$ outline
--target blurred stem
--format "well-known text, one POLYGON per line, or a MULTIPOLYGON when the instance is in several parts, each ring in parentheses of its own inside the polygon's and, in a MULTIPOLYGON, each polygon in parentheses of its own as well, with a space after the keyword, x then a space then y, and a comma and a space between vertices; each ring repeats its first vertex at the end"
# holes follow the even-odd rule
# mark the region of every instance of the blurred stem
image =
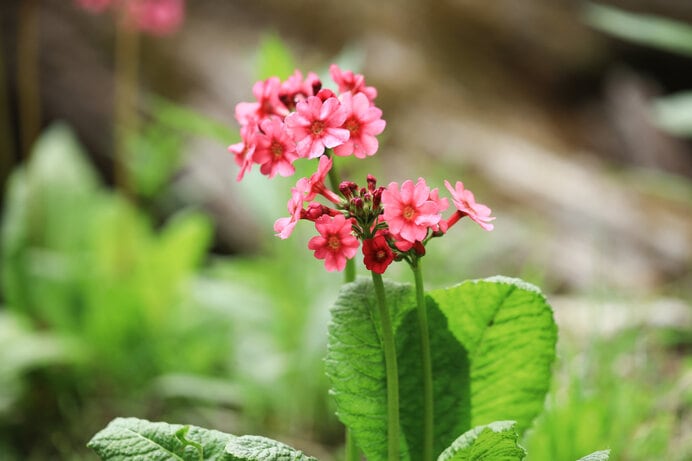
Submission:
POLYGON ((4 49, 0 40, 0 197, 4 188, 5 182, 11 171, 13 162, 14 143, 12 125, 11 127, 9 92, 6 63, 5 62, 4 49))
POLYGON ((116 31, 115 54, 115 69, 114 120, 115 124, 114 147, 114 177, 116 188, 128 198, 133 199, 133 193, 128 171, 128 146, 131 140, 131 136, 137 132, 138 124, 137 102, 139 61, 139 33, 132 24, 126 9, 120 8, 116 31))
POLYGON ((20 5, 19 16, 17 81, 18 87, 19 113, 21 148, 22 155, 25 160, 29 158, 32 145, 38 134, 40 122, 39 70, 38 10, 39 0, 23 0, 20 5))
POLYGON ((374 285, 382 332, 382 343, 384 351, 387 387, 387 409, 388 431, 388 461, 399 461, 399 394, 398 371, 396 352, 393 329, 386 300, 383 280, 381 275, 371 271, 374 285))
POLYGON ((421 361, 423 377, 423 394, 424 402, 423 425, 423 461, 431 461, 433 457, 434 421, 434 404, 431 353, 427 312, 420 259, 415 259, 411 265, 414 274, 418 316, 421 342, 421 361))

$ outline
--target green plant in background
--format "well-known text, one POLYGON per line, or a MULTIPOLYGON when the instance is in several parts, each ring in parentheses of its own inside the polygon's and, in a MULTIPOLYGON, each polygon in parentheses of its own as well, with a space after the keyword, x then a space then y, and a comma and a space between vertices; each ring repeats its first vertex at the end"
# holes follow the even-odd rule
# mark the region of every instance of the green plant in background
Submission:
MULTIPOLYGON (((683 22, 648 14, 630 13, 614 7, 601 5, 593 3, 587 3, 585 7, 585 19, 588 24, 611 35, 633 42, 676 53, 688 57, 692 57, 692 26, 683 22)), ((692 137, 692 91, 685 91, 657 98, 652 105, 651 114, 653 120, 661 128, 674 135, 685 137, 692 137)))

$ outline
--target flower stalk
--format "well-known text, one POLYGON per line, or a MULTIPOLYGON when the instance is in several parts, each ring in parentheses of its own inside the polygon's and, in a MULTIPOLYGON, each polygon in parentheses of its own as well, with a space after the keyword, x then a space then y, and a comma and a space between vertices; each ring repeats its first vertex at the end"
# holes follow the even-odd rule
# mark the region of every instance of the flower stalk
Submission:
POLYGON ((399 394, 398 371, 396 352, 393 329, 389 311, 386 301, 384 285, 381 274, 372 272, 372 277, 374 285, 382 333, 382 342, 385 359, 386 380, 387 386, 387 402, 388 430, 387 434, 388 442, 388 461, 399 461, 399 429, 400 425, 399 404, 399 394))
POLYGON ((434 407, 431 350, 428 321, 420 259, 416 258, 411 265, 414 275, 417 304, 418 320, 420 332, 421 350, 421 366, 423 377, 423 397, 424 401, 423 424, 423 461, 431 461, 433 457, 434 425, 434 407))

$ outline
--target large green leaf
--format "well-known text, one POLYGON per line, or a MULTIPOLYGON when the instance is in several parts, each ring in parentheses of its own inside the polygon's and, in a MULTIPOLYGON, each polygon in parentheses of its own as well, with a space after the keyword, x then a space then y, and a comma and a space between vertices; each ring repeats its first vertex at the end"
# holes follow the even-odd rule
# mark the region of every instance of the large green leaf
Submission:
POLYGON ((316 459, 277 441, 259 436, 243 436, 231 439, 225 449, 228 461, 317 461, 316 459))
MULTIPOLYGON (((466 351, 447 328, 447 319, 431 298, 427 298, 427 305, 433 378, 434 414, 434 454, 440 454, 459 434, 470 428, 470 391, 469 364, 466 351)), ((410 458, 414 460, 423 459, 423 378, 421 371, 420 332, 417 309, 412 309, 405 315, 397 332, 397 352, 399 369, 401 426, 407 440, 410 458)))
POLYGON ((194 426, 186 426, 161 422, 151 422, 135 418, 116 418, 104 429, 98 433, 89 441, 87 446, 93 449, 104 461, 113 460, 149 461, 164 460, 198 461, 203 460, 213 461, 227 459, 225 452, 226 445, 232 440, 234 436, 217 431, 194 426))
POLYGON ((483 460, 494 461, 521 461, 527 453, 518 443, 518 436, 515 430, 516 423, 512 421, 497 421, 487 425, 475 427, 459 437, 438 457, 438 461, 479 461, 483 460))
MULTIPOLYGON (((336 402, 338 415, 342 422, 351 429, 360 447, 370 461, 387 459, 387 401, 384 357, 380 339, 380 327, 372 282, 364 279, 343 287, 332 309, 326 367, 336 402)), ((402 438, 401 447, 402 459, 416 460, 421 458, 422 380, 420 369, 420 350, 415 295, 411 286, 385 282, 385 290, 397 341, 397 354, 399 365, 399 377, 402 438)), ((446 328, 446 320, 434 303, 429 299, 428 310, 430 325, 434 379, 436 449, 438 453, 450 443, 458 433, 468 428, 469 421, 468 410, 469 385, 466 352, 446 328)))
POLYGON ((495 421, 511 419, 517 421, 517 430, 521 433, 528 427, 535 416, 541 411, 550 382, 552 364, 555 358, 555 346, 557 338, 557 330, 550 307, 538 288, 520 280, 501 277, 495 277, 483 280, 469 281, 450 288, 431 291, 430 295, 448 318, 450 330, 468 352, 471 366, 471 425, 475 427, 495 421))

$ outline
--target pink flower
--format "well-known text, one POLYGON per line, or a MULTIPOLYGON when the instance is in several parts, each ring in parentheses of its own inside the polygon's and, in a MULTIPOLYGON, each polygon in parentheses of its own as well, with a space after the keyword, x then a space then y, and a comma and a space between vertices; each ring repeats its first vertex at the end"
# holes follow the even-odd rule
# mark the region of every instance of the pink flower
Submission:
POLYGON ((287 239, 291 234, 303 211, 302 204, 303 206, 303 191, 293 187, 291 199, 288 201, 287 206, 290 216, 288 217, 280 218, 275 221, 274 228, 276 235, 282 239, 287 239))
POLYGON ((387 241, 383 235, 379 234, 373 238, 364 240, 363 243, 362 251, 364 255, 364 263, 367 269, 379 274, 383 274, 394 259, 394 254, 387 241))
POLYGON ((295 151, 295 144, 287 132, 284 124, 280 118, 276 116, 271 116, 262 120, 260 124, 261 131, 256 135, 256 149, 253 157, 255 162, 261 164, 260 172, 272 179, 277 173, 282 176, 291 176, 295 171, 293 163, 298 157, 295 151))
MULTIPOLYGON (((462 216, 468 216, 485 230, 490 231, 495 227, 489 222, 496 218, 490 216, 492 210, 485 205, 476 203, 474 195, 470 190, 465 189, 462 182, 457 181, 454 189, 447 180, 445 180, 445 185, 450 192, 453 198, 453 202, 458 211, 447 221, 445 227, 448 228, 455 224, 462 216)), ((444 233, 447 229, 442 229, 444 233)))
POLYGON ((408 180, 403 183, 400 192, 397 182, 393 182, 382 192, 382 205, 384 209, 383 218, 387 223, 392 234, 398 235, 403 239, 412 243, 423 240, 427 236, 428 229, 438 224, 441 218, 438 202, 430 199, 430 189, 426 184, 423 178, 419 178, 418 182, 414 185, 412 181, 408 180))
POLYGON ((129 0, 128 5, 129 14, 132 18, 133 22, 141 31, 160 36, 172 34, 178 30, 183 21, 185 13, 185 7, 184 0, 129 0))
POLYGON ((250 170, 254 161, 254 155, 256 147, 257 137, 259 133, 259 129, 257 119, 253 118, 249 118, 244 126, 242 126, 240 131, 242 141, 228 147, 229 152, 234 153, 236 164, 241 167, 237 177, 237 181, 241 181, 245 173, 250 170))
POLYGON ((279 94, 281 83, 279 77, 271 77, 263 81, 259 81, 254 84, 252 90, 257 102, 242 102, 237 104, 235 110, 235 116, 237 120, 241 125, 245 125, 249 119, 254 118, 262 119, 271 115, 279 115, 281 118, 287 115, 288 111, 279 98, 279 94))
POLYGON ((342 126, 350 131, 350 138, 343 144, 334 148, 334 154, 341 156, 353 155, 361 159, 376 153, 378 149, 378 141, 375 136, 379 134, 384 130, 386 122, 381 119, 382 112, 379 108, 372 106, 364 93, 355 93, 347 92, 342 94, 341 98, 342 106, 347 110, 347 118, 342 126))
POLYGON ((112 4, 112 0, 76 0, 77 5, 78 5, 85 10, 91 13, 97 14, 102 12, 109 8, 112 4))
POLYGON ((352 220, 345 218, 341 213, 333 217, 324 215, 316 220, 315 226, 320 235, 312 238, 308 243, 308 248, 314 250, 316 259, 325 259, 325 267, 327 271, 340 271, 344 269, 347 260, 353 258, 357 252, 359 243, 355 236, 352 233, 352 220))
POLYGON ((304 80, 302 74, 299 70, 295 70, 294 74, 289 77, 286 81, 281 84, 279 95, 280 99, 289 110, 294 110, 297 103, 309 97, 317 94, 321 87, 321 82, 318 76, 311 71, 304 80))
POLYGON ((297 182, 296 187, 305 193, 304 201, 312 201, 318 194, 322 195, 334 203, 340 203, 340 197, 325 186, 324 182, 333 164, 333 160, 326 156, 322 156, 319 160, 317 171, 308 178, 302 178, 297 182))
POLYGON ((369 101, 373 101, 377 95, 377 90, 373 87, 366 87, 364 76, 361 74, 355 74, 351 71, 342 71, 336 64, 332 64, 329 69, 330 74, 335 83, 337 84, 340 92, 343 93, 349 91, 354 94, 359 93, 365 94, 369 101))
POLYGON ((349 137, 349 131, 341 127, 346 118, 346 112, 337 99, 333 97, 323 101, 317 96, 312 96, 303 101, 299 102, 296 107, 296 111, 288 115, 285 120, 287 126, 291 132, 296 143, 296 150, 300 158, 317 158, 324 153, 325 148, 333 148, 347 141, 349 137))

